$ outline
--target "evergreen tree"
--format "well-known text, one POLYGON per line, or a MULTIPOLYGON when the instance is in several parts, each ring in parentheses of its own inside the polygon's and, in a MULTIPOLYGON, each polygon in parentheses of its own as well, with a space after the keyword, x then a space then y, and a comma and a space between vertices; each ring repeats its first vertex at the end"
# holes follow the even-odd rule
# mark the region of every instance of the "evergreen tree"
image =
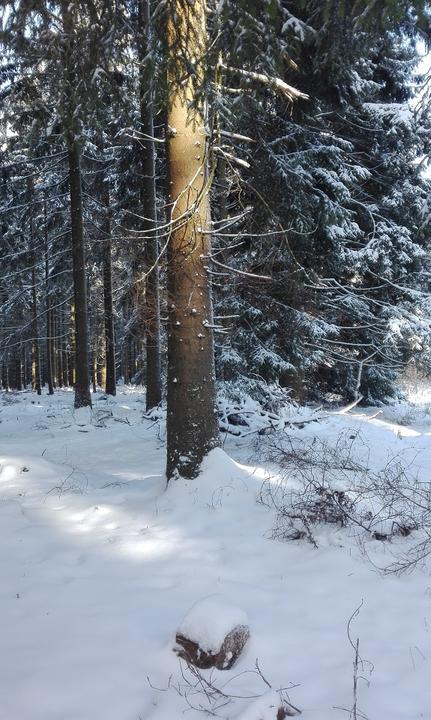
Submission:
MULTIPOLYGON (((235 96, 224 113, 237 137, 241 134, 254 140, 253 146, 237 141, 235 151, 251 165, 237 182, 238 170, 231 164, 230 199, 238 213, 241 208, 235 197, 235 185, 243 185, 239 200, 254 207, 248 222, 244 218, 237 234, 242 245, 232 253, 220 233, 220 244, 227 247, 230 265, 272 278, 258 287, 251 278, 236 278, 234 299, 222 292, 217 313, 240 316, 218 352, 220 370, 225 377, 251 373, 295 387, 298 396, 330 390, 351 398, 360 393, 377 400, 393 393, 393 381, 417 341, 418 332, 429 334, 422 321, 420 331, 412 309, 419 285, 426 291, 424 246, 426 229, 420 219, 428 187, 413 164, 424 147, 416 119, 408 106, 418 51, 401 24, 392 17, 389 29, 361 28, 363 8, 333 3, 304 3, 302 12, 295 3, 271 4, 278 26, 278 45, 284 40, 288 51, 275 53, 285 64, 283 79, 306 91, 310 99, 290 106, 272 91, 259 96, 242 86, 241 111, 233 114, 239 102, 235 96), (411 204, 412 188, 416 187, 416 202, 411 204), (397 199, 388 200, 391 193, 396 193, 397 199)), ((274 59, 263 52, 255 55, 259 71, 274 72, 274 59)), ((254 44, 267 40, 258 40, 262 26, 253 14, 249 34, 254 44)), ((245 56, 248 39, 242 38, 239 50, 245 56)))

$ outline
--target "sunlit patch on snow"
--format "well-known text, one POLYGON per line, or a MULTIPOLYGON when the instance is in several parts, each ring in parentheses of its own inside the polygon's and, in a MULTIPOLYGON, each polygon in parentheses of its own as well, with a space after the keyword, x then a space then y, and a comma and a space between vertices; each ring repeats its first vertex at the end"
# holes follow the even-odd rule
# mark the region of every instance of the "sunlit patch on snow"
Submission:
POLYGON ((148 538, 140 540, 122 542, 122 550, 128 555, 137 559, 142 558, 158 558, 170 555, 180 548, 180 546, 169 541, 158 538, 148 538))
POLYGON ((0 482, 6 482, 14 479, 17 477, 19 470, 15 465, 10 464, 6 464, 0 463, 0 482))
POLYGON ((364 422, 369 422, 374 425, 380 427, 385 428, 389 430, 399 437, 418 437, 424 434, 412 428, 408 427, 382 419, 378 418, 370 418, 363 414, 357 414, 353 416, 364 422))
POLYGON ((118 528, 118 524, 115 522, 111 522, 104 525, 105 529, 110 530, 114 530, 118 528))

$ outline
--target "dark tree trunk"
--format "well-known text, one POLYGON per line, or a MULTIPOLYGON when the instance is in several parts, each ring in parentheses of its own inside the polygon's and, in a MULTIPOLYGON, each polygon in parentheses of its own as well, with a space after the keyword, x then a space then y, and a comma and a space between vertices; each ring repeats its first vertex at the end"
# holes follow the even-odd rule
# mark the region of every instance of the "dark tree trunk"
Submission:
POLYGON ((52 339, 51 335, 52 325, 51 318, 52 312, 50 306, 50 300, 49 295, 47 289, 46 304, 46 330, 47 334, 46 343, 46 373, 48 388, 48 394, 50 395, 54 394, 53 380, 52 355, 52 339))
POLYGON ((92 389, 93 393, 97 393, 97 346, 93 351, 92 355, 91 372, 91 377, 92 389))
POLYGON ((115 396, 116 392, 115 348, 115 337, 112 288, 112 261, 111 242, 110 207, 110 197, 108 181, 105 177, 102 189, 102 201, 105 211, 105 216, 102 228, 104 237, 102 246, 103 250, 103 285, 104 307, 105 352, 105 365, 106 369, 105 386, 106 393, 115 396))
POLYGON ((61 315, 61 351, 63 354, 63 387, 67 387, 69 384, 69 367, 70 355, 68 347, 67 336, 68 326, 69 328, 67 314, 63 308, 61 315))
POLYGON ((129 365, 128 370, 129 382, 132 382, 136 373, 136 343, 133 337, 131 337, 129 343, 129 350, 128 359, 129 365))
POLYGON ((141 143, 142 172, 141 207, 143 217, 142 228, 145 239, 145 265, 146 273, 145 306, 146 375, 146 404, 147 410, 159 404, 161 400, 160 330, 160 312, 157 221, 155 167, 155 151, 154 134, 152 73, 145 68, 144 60, 149 50, 150 28, 150 0, 138 0, 139 26, 140 91, 140 109, 142 138, 141 143))
POLYGON ((85 251, 82 206, 81 165, 80 148, 78 140, 79 126, 75 95, 76 86, 79 81, 75 71, 75 54, 81 50, 75 46, 74 31, 74 4, 65 0, 61 1, 61 14, 63 26, 63 37, 62 54, 65 82, 62 105, 69 174, 73 284, 74 290, 75 346, 75 408, 91 406, 88 341, 88 320, 85 251))
POLYGON ((68 352, 69 356, 68 365, 68 385, 73 388, 75 381, 75 338, 74 329, 75 325, 74 316, 74 308, 73 304, 70 305, 69 320, 69 348, 68 352))
POLYGON ((58 342, 57 340, 56 319, 56 312, 53 306, 50 310, 50 326, 51 348, 51 358, 52 376, 52 380, 54 388, 56 388, 58 384, 57 369, 58 365, 57 360, 57 346, 58 342))
POLYGON ((193 79, 183 65, 184 57, 203 57, 205 50, 205 0, 196 0, 193 6, 189 5, 187 14, 182 0, 169 0, 168 38, 171 58, 171 74, 167 81, 170 92, 167 121, 168 153, 168 174, 173 224, 169 246, 168 265, 168 303, 169 313, 168 346, 167 443, 167 479, 177 474, 192 478, 197 476, 203 457, 219 443, 215 395, 215 380, 213 342, 213 322, 210 280, 207 270, 211 249, 209 231, 210 226, 209 183, 206 166, 207 151, 205 137, 206 133, 203 109, 192 103, 195 97, 193 79), (189 78, 180 84, 180 77, 189 78))
POLYGON ((49 248, 48 239, 47 220, 46 203, 45 205, 45 232, 46 236, 45 241, 45 293, 46 315, 46 376, 48 387, 48 392, 50 396, 54 393, 52 377, 52 349, 51 326, 50 292, 49 269, 49 248))
POLYGON ((9 389, 8 370, 7 359, 6 353, 3 357, 2 366, 2 389, 6 391, 10 390, 9 389))
POLYGON ((88 322, 86 276, 84 238, 83 230, 80 155, 79 148, 76 140, 70 140, 68 149, 71 225, 73 273, 74 299, 75 337, 75 408, 91 406, 88 345, 88 322))
POLYGON ((57 382, 59 387, 62 388, 63 386, 63 363, 64 359, 63 350, 62 325, 62 317, 61 308, 57 311, 56 320, 57 349, 57 382))
POLYGON ((21 349, 19 345, 14 352, 14 388, 18 391, 22 391, 22 370, 21 349))
POLYGON ((33 262, 32 271, 32 335, 33 333, 32 346, 33 378, 33 389, 38 393, 36 394, 41 395, 41 378, 40 355, 39 337, 38 328, 37 299, 35 266, 33 262))
POLYGON ((29 384, 31 388, 32 371, 31 366, 31 345, 29 350, 28 343, 24 343, 24 363, 23 361, 24 369, 24 384, 26 388, 29 384))

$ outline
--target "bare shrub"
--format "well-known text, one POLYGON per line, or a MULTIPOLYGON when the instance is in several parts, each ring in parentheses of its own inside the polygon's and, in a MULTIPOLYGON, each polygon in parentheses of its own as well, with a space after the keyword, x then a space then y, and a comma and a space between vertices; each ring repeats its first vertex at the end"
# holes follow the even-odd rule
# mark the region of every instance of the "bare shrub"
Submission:
MULTIPOLYGON (((243 705, 245 701, 252 701, 265 697, 268 690, 273 690, 271 685, 261 671, 258 660, 256 660, 254 669, 244 671, 230 677, 226 680, 221 680, 220 674, 214 669, 205 672, 191 664, 180 660, 179 664, 180 676, 176 679, 171 675, 168 680, 166 687, 156 687, 147 676, 147 680, 151 688, 160 692, 174 692, 182 698, 184 703, 184 713, 188 710, 194 710, 209 716, 222 718, 226 720, 232 716, 232 705, 234 705, 236 714, 238 705, 243 705), (245 675, 258 681, 259 687, 256 692, 244 692, 235 688, 236 681, 244 678, 245 675)), ((291 683, 288 687, 280 688, 274 692, 278 705, 275 709, 274 720, 282 720, 287 717, 300 715, 301 711, 290 702, 288 691, 298 686, 291 683)))
POLYGON ((370 467, 370 454, 360 437, 350 432, 342 432, 333 444, 314 438, 303 439, 283 437, 271 438, 266 445, 266 457, 281 468, 280 477, 267 479, 263 484, 258 498, 261 503, 276 510, 276 521, 271 534, 275 539, 290 540, 306 539, 317 548, 318 527, 326 524, 355 528, 364 539, 393 542, 396 538, 410 538, 405 547, 397 543, 395 560, 385 571, 399 572, 414 567, 431 556, 431 482, 421 480, 413 473, 413 463, 407 464, 401 454, 390 459, 383 468, 377 471, 370 467))
POLYGON ((369 661, 362 658, 359 651, 360 643, 359 637, 353 638, 351 633, 353 621, 358 617, 363 604, 363 599, 360 604, 352 614, 347 623, 347 639, 354 653, 352 665, 353 670, 352 681, 352 708, 348 708, 336 706, 336 709, 342 710, 348 713, 350 720, 368 720, 367 716, 359 709, 358 702, 359 686, 361 679, 368 687, 370 683, 365 676, 366 672, 371 675, 374 669, 374 665, 369 661))

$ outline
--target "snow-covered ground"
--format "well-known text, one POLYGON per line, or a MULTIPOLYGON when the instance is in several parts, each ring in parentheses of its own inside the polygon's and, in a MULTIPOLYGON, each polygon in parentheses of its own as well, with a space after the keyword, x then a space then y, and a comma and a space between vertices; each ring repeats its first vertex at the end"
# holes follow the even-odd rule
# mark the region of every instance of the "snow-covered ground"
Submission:
MULTIPOLYGON (((305 542, 282 542, 271 539, 275 512, 255 501, 263 483, 274 471, 261 456, 252 436, 228 439, 224 448, 212 452, 198 481, 165 483, 163 423, 144 419, 143 394, 124 387, 115 400, 95 395, 93 411, 73 411, 73 393, 57 392, 53 398, 26 393, 0 396, 0 720, 172 720, 202 717, 201 706, 223 718, 261 720, 267 710, 247 711, 253 697, 270 691, 255 665, 274 690, 287 687, 292 704, 302 709, 304 720, 331 720, 348 716, 353 703, 353 650, 347 638, 347 624, 355 609, 362 605, 350 628, 353 640, 360 639, 359 709, 371 720, 431 719, 431 579, 429 567, 419 567, 409 574, 384 576, 377 570, 393 557, 397 544, 366 540, 366 554, 350 531, 331 528, 321 534, 318 549, 305 542), (204 691, 172 651, 176 630, 192 604, 215 593, 243 609, 249 619, 251 638, 238 664, 229 671, 203 671, 203 676, 222 692, 204 691)), ((291 431, 301 437, 317 436, 332 444, 344 433, 360 439, 376 469, 398 454, 428 482, 431 478, 431 397, 416 397, 417 410, 406 405, 385 410, 375 417, 372 409, 331 416, 291 431)), ((257 707, 266 708, 269 702, 264 698, 257 707)))

